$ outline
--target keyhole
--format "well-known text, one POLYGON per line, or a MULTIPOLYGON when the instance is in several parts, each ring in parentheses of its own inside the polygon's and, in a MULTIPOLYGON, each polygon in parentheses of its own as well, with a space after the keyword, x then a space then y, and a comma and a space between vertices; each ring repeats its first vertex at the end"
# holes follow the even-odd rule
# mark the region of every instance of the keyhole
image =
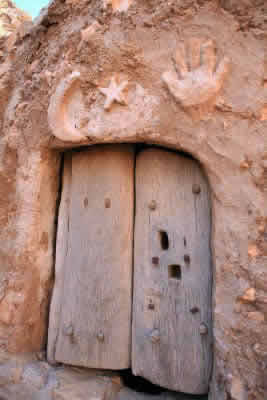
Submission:
POLYGON ((169 264, 168 269, 169 278, 173 279, 180 280, 182 279, 182 275, 181 266, 179 265, 170 265, 169 264))
POLYGON ((162 250, 168 250, 169 248, 169 240, 168 235, 166 231, 159 231, 159 234, 160 242, 162 250))

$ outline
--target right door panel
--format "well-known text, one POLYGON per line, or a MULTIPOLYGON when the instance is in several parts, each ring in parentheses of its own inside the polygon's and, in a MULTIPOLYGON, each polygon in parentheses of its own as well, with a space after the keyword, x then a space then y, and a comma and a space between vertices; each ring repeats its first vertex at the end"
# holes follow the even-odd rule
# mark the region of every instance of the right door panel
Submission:
POLYGON ((208 184, 198 163, 192 159, 170 152, 158 149, 147 149, 138 155, 136 165, 136 209, 134 263, 133 328, 132 335, 132 366, 134 374, 141 376, 156 384, 172 390, 195 394, 207 393, 212 363, 212 340, 211 301, 212 275, 210 245, 211 216, 208 184))

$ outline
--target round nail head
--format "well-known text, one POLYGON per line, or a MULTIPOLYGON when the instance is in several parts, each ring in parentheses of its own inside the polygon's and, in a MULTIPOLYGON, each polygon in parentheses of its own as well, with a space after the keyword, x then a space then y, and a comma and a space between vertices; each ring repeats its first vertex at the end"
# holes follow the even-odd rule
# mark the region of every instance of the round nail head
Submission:
POLYGON ((187 254, 184 255, 184 260, 186 264, 189 264, 190 262, 190 256, 187 254))
POLYGON ((99 342, 104 342, 104 336, 103 332, 99 332, 97 335, 97 338, 99 342))
POLYGON ((63 330, 64 335, 67 336, 73 336, 73 329, 72 325, 66 325, 63 330))
POLYGON ((200 335, 207 335, 208 331, 208 328, 205 323, 201 323, 200 326, 200 335))
POLYGON ((160 342, 160 333, 158 329, 154 329, 150 335, 150 339, 152 343, 156 343, 160 342))
POLYGON ((108 197, 106 200, 105 198, 105 208, 111 208, 111 201, 108 197))
POLYGON ((154 266, 158 266, 159 264, 159 257, 152 257, 152 263, 154 266))
POLYGON ((199 312, 199 308, 196 306, 195 306, 191 308, 190 311, 192 314, 195 314, 199 312))
POLYGON ((155 210, 157 207, 156 201, 154 200, 152 200, 149 205, 149 209, 151 210, 155 210))
POLYGON ((193 184, 192 190, 194 194, 200 194, 201 192, 201 188, 199 184, 193 184))

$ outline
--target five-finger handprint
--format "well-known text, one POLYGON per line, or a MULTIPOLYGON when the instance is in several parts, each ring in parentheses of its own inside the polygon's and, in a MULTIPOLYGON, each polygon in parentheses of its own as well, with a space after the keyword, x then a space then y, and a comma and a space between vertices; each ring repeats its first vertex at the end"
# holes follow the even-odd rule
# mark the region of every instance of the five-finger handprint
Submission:
POLYGON ((230 61, 226 56, 218 64, 216 60, 216 52, 213 40, 204 41, 196 38, 190 40, 188 46, 181 44, 177 49, 174 61, 176 71, 167 71, 161 76, 171 93, 182 106, 190 111, 197 110, 200 118, 208 111, 210 111, 215 103, 216 97, 222 87, 229 69, 230 61))

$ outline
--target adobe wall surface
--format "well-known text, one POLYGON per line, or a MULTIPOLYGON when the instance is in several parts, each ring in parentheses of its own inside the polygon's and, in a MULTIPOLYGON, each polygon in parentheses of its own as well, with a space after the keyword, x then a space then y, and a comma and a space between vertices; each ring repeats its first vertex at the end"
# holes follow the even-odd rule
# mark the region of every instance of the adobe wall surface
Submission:
POLYGON ((265 50, 267 46, 266 27, 267 4, 263 1, 235 0, 208 1, 148 0, 138 1, 58 0, 51 3, 32 27, 18 35, 13 46, 0 65, 0 266, 0 339, 1 361, 9 360, 10 355, 43 350, 46 344, 48 312, 54 276, 53 272, 57 208, 59 196, 60 159, 63 150, 100 143, 131 142, 145 142, 188 152, 200 161, 209 179, 212 195, 213 228, 212 243, 214 271, 213 310, 214 336, 214 369, 210 395, 211 400, 264 400, 267 392, 267 203, 266 199, 267 183, 267 74, 265 50))

